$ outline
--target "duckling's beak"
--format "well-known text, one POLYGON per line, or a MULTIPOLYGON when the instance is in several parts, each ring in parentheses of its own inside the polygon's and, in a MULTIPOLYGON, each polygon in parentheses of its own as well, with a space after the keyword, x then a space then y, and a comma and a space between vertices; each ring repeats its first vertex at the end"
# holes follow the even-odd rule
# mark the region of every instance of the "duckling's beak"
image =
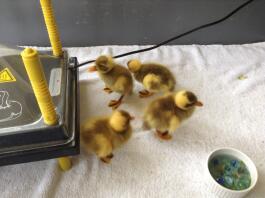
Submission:
POLYGON ((199 101, 198 100, 195 104, 195 106, 202 107, 203 105, 203 103, 199 101))
POLYGON ((96 66, 91 66, 93 67, 88 68, 88 72, 93 72, 97 71, 97 70, 96 66))

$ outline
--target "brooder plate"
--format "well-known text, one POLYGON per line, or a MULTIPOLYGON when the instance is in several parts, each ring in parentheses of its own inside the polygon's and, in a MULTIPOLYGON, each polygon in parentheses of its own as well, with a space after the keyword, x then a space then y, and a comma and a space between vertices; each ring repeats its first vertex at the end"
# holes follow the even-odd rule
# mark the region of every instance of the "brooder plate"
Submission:
POLYGON ((78 154, 79 152, 79 115, 78 70, 72 70, 68 69, 69 65, 73 66, 77 64, 77 60, 75 57, 68 59, 66 51, 63 58, 56 58, 50 55, 50 52, 41 52, 40 57, 48 86, 54 103, 59 120, 58 125, 52 126, 48 126, 44 123, 35 97, 28 77, 20 55, 0 56, 0 165, 28 162, 78 154))

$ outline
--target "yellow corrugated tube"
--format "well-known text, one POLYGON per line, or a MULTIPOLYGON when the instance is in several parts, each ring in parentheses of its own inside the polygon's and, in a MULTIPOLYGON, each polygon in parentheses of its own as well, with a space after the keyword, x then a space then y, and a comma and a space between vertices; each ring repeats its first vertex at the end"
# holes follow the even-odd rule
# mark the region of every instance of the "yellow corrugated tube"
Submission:
POLYGON ((53 55, 59 57, 60 55, 61 57, 63 53, 62 50, 62 46, 57 28, 54 16, 53 11, 51 0, 40 0, 40 2, 43 14, 49 37, 53 52, 53 55))
POLYGON ((59 159, 58 157, 58 162, 60 167, 63 171, 67 171, 67 170, 71 169, 72 166, 71 159, 70 157, 60 157, 59 159))
POLYGON ((29 78, 36 98, 41 112, 45 123, 48 125, 54 125, 58 123, 58 118, 56 114, 55 108, 49 91, 45 77, 39 57, 37 51, 31 48, 26 48, 26 49, 22 51, 21 55, 27 72, 29 78))

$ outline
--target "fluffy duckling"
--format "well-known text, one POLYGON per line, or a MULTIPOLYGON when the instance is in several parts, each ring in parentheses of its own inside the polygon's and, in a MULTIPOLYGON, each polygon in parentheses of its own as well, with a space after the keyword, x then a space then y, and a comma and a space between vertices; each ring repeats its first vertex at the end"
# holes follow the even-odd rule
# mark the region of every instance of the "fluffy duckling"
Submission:
POLYGON ((123 144, 128 141, 132 134, 132 129, 130 123, 130 121, 134 119, 128 112, 121 110, 115 110, 110 116, 106 117, 93 118, 88 120, 82 125, 81 130, 81 142, 86 151, 95 153, 102 161, 106 163, 110 163, 111 159, 113 156, 113 150, 119 147, 123 144))
POLYGON ((104 91, 108 93, 112 93, 113 91, 121 94, 120 98, 117 100, 111 100, 108 106, 113 108, 114 109, 118 108, 119 106, 122 102, 123 97, 132 93, 133 87, 133 81, 132 76, 128 69, 115 63, 112 58, 113 57, 103 56, 99 56, 95 62, 95 66, 89 68, 89 72, 92 72, 97 71, 101 79, 104 81, 105 85, 104 91))
POLYGON ((180 123, 191 116, 195 110, 195 106, 203 106, 203 105, 192 92, 184 90, 176 93, 171 93, 157 99, 151 102, 145 111, 144 116, 144 126, 149 129, 151 128, 155 128, 158 136, 162 139, 167 140, 172 138, 171 134, 179 127, 180 123))
POLYGON ((173 91, 175 87, 176 81, 173 75, 172 74, 165 66, 158 64, 151 63, 147 64, 141 64, 140 60, 133 59, 135 60, 130 60, 127 64, 129 70, 133 73, 134 77, 138 82, 142 83, 145 89, 139 92, 139 96, 142 98, 151 96, 153 93, 160 92, 164 92, 173 91))

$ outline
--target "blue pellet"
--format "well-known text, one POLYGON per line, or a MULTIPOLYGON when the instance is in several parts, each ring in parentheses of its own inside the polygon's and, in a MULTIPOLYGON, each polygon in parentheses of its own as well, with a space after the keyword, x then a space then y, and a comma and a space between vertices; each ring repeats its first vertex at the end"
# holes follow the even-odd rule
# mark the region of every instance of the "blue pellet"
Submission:
POLYGON ((231 165, 234 167, 236 167, 237 163, 237 160, 231 160, 231 165))
POLYGON ((218 178, 217 177, 217 182, 222 185, 224 184, 224 178, 222 177, 218 178))

